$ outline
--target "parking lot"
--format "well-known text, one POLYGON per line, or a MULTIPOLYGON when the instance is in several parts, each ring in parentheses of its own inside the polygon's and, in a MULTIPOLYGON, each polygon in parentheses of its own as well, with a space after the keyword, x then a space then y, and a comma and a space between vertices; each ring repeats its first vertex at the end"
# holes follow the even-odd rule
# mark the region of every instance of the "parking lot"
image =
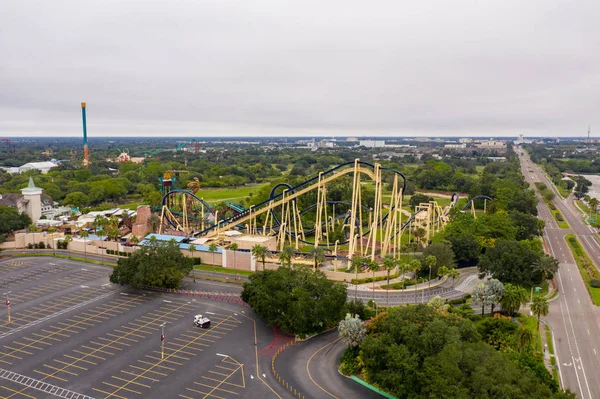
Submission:
MULTIPOLYGON (((0 262, 0 293, 11 300, 9 324, 7 306, 0 311, 0 398, 43 398, 52 397, 75 398, 259 398, 275 397, 269 387, 256 375, 257 351, 257 329, 248 308, 233 303, 221 302, 199 297, 168 294, 144 290, 135 290, 110 284, 108 278, 111 268, 49 257, 8 258, 0 262), (204 329, 193 325, 193 316, 200 313, 211 319, 211 327, 204 329)), ((258 326, 258 341, 265 330, 264 326, 258 326)))

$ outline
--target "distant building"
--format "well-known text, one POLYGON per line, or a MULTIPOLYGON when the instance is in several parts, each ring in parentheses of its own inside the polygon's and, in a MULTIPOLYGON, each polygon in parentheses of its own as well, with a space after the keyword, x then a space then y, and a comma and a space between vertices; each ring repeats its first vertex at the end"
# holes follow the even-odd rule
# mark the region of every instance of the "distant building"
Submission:
POLYGON ((487 149, 502 150, 506 149, 507 145, 505 141, 494 140, 492 139, 485 141, 481 141, 475 144, 475 147, 481 149, 487 149))
POLYGON ((473 139, 469 138, 460 138, 459 141, 459 143, 469 144, 473 142, 473 139))
POLYGON ((350 137, 345 140, 348 142, 355 142, 359 141, 358 138, 354 137, 350 137))
POLYGON ((446 144, 445 143, 444 148, 451 149, 465 149, 466 147, 466 143, 461 143, 463 144, 446 144))
POLYGON ((383 140, 360 140, 359 142, 359 146, 370 148, 378 148, 385 147, 385 141, 383 140))
POLYGON ((30 176, 28 187, 21 189, 22 194, 9 193, 0 195, 0 204, 15 208, 21 213, 26 213, 34 222, 40 219, 43 212, 49 211, 54 207, 54 203, 51 197, 42 193, 43 189, 36 187, 31 177, 30 176))
POLYGON ((52 168, 57 167, 60 163, 53 161, 47 161, 43 162, 33 162, 25 164, 19 167, 0 167, 2 169, 9 173, 14 174, 19 174, 27 171, 34 170, 40 170, 42 174, 46 174, 52 168))

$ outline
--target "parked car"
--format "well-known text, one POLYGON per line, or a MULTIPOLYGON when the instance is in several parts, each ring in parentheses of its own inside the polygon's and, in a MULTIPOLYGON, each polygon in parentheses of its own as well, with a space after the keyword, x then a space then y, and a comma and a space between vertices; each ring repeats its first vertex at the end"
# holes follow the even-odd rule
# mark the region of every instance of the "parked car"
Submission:
POLYGON ((194 321, 194 325, 197 327, 204 328, 208 328, 210 325, 210 319, 206 317, 204 317, 200 314, 199 314, 195 316, 194 321))

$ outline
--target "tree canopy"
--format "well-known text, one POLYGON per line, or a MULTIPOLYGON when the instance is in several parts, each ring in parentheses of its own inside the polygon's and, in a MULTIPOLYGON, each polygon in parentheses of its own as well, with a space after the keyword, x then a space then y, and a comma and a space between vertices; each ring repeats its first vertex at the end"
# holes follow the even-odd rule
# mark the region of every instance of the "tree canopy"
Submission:
POLYGON ((304 266, 299 266, 292 269, 288 268, 258 272, 250 276, 250 281, 244 284, 241 296, 243 300, 251 306, 256 313, 265 319, 269 325, 277 327, 284 331, 302 336, 321 332, 339 322, 344 316, 344 311, 347 295, 346 288, 341 284, 328 280, 322 272, 315 272, 304 266))
POLYGON ((528 344, 526 351, 521 347, 518 325, 508 320, 487 319, 479 326, 469 320, 437 310, 430 306, 412 306, 392 308, 377 317, 368 324, 368 335, 359 347, 360 351, 346 350, 359 354, 366 380, 398 398, 535 398, 575 398, 574 394, 560 391, 557 384, 528 344))
POLYGON ((31 220, 27 214, 23 213, 19 213, 17 209, 8 206, 0 205, 0 235, 4 235, 13 231, 23 229, 31 224, 31 220))
POLYGON ((193 260, 184 256, 181 252, 177 243, 173 241, 167 242, 161 242, 154 239, 147 245, 141 246, 130 257, 119 259, 117 265, 110 276, 110 282, 135 287, 148 286, 170 288, 179 288, 183 277, 190 273, 193 268, 193 260))

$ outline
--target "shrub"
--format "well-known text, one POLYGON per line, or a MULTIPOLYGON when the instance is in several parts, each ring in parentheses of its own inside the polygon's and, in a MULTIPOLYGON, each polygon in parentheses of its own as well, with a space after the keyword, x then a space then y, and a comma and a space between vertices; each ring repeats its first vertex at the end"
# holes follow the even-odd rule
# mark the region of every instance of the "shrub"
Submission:
POLYGON ((466 297, 463 297, 459 298, 448 301, 448 304, 453 305, 457 305, 466 303, 466 297))
POLYGON ((556 213, 555 216, 558 221, 564 221, 564 219, 561 213, 556 213))
POLYGON ((41 249, 45 249, 46 247, 44 243, 45 242, 39 242, 39 245, 38 243, 37 248, 41 249))
POLYGON ((600 288, 600 280, 595 279, 591 279, 593 280, 590 280, 590 285, 595 288, 600 288))
POLYGON ((360 373, 360 365, 358 360, 358 356, 359 352, 358 348, 346 348, 346 349, 340 359, 341 366, 340 367, 340 372, 345 375, 352 375, 360 373))
POLYGON ((551 210, 556 210, 556 205, 555 207, 554 203, 550 202, 549 204, 548 202, 548 205, 551 210))

